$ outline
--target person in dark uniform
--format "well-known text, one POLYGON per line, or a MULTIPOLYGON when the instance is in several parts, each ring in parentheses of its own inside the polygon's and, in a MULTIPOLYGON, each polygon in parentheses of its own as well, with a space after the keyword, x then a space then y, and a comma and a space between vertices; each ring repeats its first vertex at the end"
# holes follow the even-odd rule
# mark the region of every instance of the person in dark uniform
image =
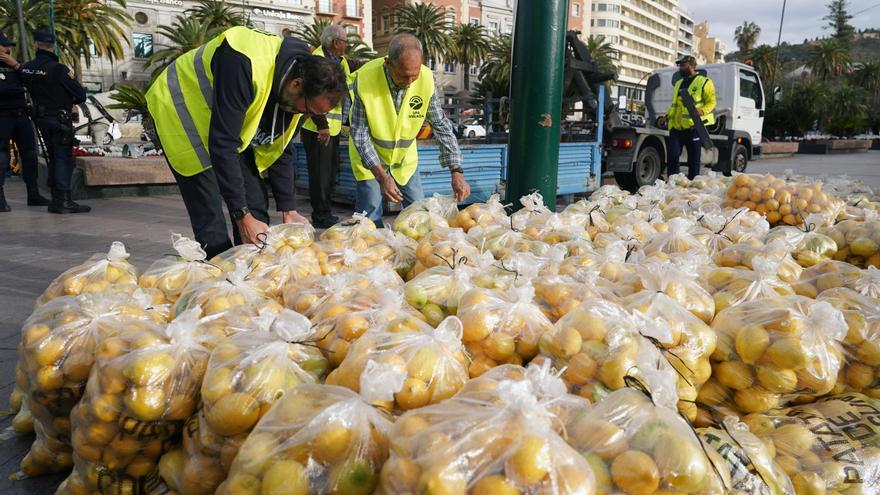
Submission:
POLYGON ((72 105, 84 103, 87 99, 85 90, 76 79, 72 70, 60 63, 55 51, 56 47, 54 34, 44 30, 34 31, 36 58, 22 65, 21 76, 33 99, 35 122, 41 134, 47 149, 48 159, 48 181, 52 197, 47 211, 54 213, 83 213, 91 211, 90 207, 78 204, 71 199, 71 179, 75 163, 71 147, 75 144, 72 105))
POLYGON ((9 212, 11 209, 6 201, 3 188, 5 182, 6 170, 11 158, 10 141, 14 142, 18 150, 23 178, 27 188, 27 205, 32 206, 47 206, 50 201, 40 195, 37 179, 37 145, 34 128, 27 114, 27 101, 24 87, 19 74, 21 65, 11 54, 11 46, 15 44, 0 32, 0 212, 9 212))

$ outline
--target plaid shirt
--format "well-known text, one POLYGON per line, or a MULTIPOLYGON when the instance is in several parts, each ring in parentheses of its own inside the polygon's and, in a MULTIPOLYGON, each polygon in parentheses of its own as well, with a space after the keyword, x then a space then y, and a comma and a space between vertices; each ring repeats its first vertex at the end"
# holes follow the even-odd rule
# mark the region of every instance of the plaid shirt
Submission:
MULTIPOLYGON (((435 92, 430 99, 427 114, 427 119, 440 146, 440 164, 444 167, 460 167, 462 160, 460 150, 451 122, 447 119, 435 92)), ((356 93, 350 115, 351 137, 365 167, 369 169, 374 166, 381 165, 387 168, 388 164, 383 164, 374 147, 369 129, 365 107, 356 93)), ((399 111, 406 89, 397 87, 387 70, 383 67, 396 110, 399 111)))

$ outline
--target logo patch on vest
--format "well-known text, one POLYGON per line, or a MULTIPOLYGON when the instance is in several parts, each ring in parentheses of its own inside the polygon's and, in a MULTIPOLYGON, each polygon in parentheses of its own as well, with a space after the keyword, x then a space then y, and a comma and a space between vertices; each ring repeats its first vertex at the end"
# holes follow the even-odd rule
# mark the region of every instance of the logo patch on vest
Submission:
POLYGON ((408 104, 412 111, 409 116, 409 118, 419 119, 420 118, 424 118, 425 114, 421 110, 424 105, 423 97, 416 95, 410 98, 408 104))

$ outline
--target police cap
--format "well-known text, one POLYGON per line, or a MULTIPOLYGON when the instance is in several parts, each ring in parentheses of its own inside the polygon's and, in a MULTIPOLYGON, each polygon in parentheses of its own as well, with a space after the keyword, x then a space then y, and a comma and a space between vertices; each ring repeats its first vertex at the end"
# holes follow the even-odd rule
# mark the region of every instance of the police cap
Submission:
POLYGON ((8 38, 1 32, 0 33, 0 46, 12 46, 16 44, 16 43, 8 38))
POLYGON ((55 35, 49 31, 40 29, 42 30, 37 30, 33 32, 34 41, 46 43, 50 43, 54 44, 56 41, 55 35))

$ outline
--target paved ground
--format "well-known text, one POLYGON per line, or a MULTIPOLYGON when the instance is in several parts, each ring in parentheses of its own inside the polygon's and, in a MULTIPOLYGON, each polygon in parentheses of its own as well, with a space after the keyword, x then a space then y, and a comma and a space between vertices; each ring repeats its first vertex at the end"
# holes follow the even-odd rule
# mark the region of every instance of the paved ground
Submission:
MULTIPOLYGON (((19 179, 9 179, 6 190, 14 212, 0 215, 0 309, 0 390, 0 410, 8 408, 8 395, 14 381, 13 373, 21 324, 29 314, 35 299, 55 276, 97 252, 106 251, 111 241, 120 240, 126 244, 136 265, 142 269, 169 250, 169 239, 172 232, 191 234, 182 202, 178 196, 130 197, 87 201, 93 208, 93 214, 61 216, 47 214, 44 208, 28 208, 24 202, 24 186, 19 179)), ((798 155, 793 158, 762 161, 751 164, 748 171, 780 174, 786 169, 809 175, 847 175, 861 179, 868 185, 880 190, 880 151, 866 153, 829 156, 798 155)), ((13 437, 0 442, 0 494, 8 495, 17 494, 28 495, 52 493, 63 476, 48 477, 12 482, 7 480, 8 475, 17 471, 19 462, 31 442, 31 437, 13 437)), ((0 429, 8 428, 12 417, 5 417, 0 422, 0 429)), ((338 215, 346 215, 346 209, 340 206, 338 215)), ((307 205, 300 204, 303 210, 308 211, 307 205)))

